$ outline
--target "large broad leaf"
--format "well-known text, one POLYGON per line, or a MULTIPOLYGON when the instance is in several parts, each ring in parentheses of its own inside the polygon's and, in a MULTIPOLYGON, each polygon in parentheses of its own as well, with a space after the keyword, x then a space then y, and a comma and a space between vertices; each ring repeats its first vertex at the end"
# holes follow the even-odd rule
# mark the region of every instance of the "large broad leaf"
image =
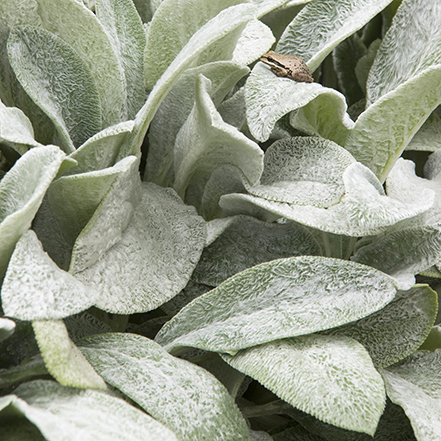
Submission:
POLYGON ((258 184, 248 189, 251 194, 265 199, 294 204, 316 206, 322 208, 327 208, 338 203, 341 199, 345 192, 343 177, 344 172, 349 165, 355 162, 354 158, 343 148, 332 142, 314 137, 297 137, 295 138, 284 138, 274 143, 266 150, 264 160, 264 169, 258 184))
POLYGON ((136 154, 142 143, 150 123, 164 98, 177 81, 184 70, 195 64, 202 64, 206 62, 215 61, 223 57, 216 55, 218 51, 222 52, 224 46, 235 44, 247 22, 255 18, 255 8, 247 3, 231 7, 221 12, 198 30, 188 41, 155 85, 147 101, 138 113, 135 122, 135 128, 132 134, 131 139, 126 148, 121 154, 126 155, 131 153, 136 154), (198 60, 205 53, 214 55, 204 59, 198 60))
POLYGON ((217 440, 234 441, 247 439, 248 430, 244 420, 224 386, 203 368, 170 355, 154 342, 146 338, 132 334, 107 334, 99 336, 95 336, 82 340, 81 349, 90 362, 108 383, 122 391, 150 414, 176 433, 180 440, 187 441, 217 440))
POLYGON ((300 114, 295 116, 292 122, 301 129, 311 134, 319 134, 340 144, 344 144, 348 131, 354 124, 346 113, 347 106, 344 96, 336 90, 324 87, 318 83, 303 83, 275 76, 263 63, 258 63, 254 68, 246 84, 245 95, 248 125, 253 136, 260 141, 267 141, 278 120, 288 113, 298 109, 303 108, 300 114))
POLYGON ((89 287, 85 286, 71 275, 58 267, 43 250, 42 246, 34 232, 30 230, 20 238, 16 246, 10 261, 1 290, 2 309, 7 316, 23 320, 59 319, 83 311, 93 305, 99 294, 89 287))
POLYGON ((344 324, 366 316, 382 308, 394 298, 396 291, 393 279, 378 271, 362 265, 337 259, 308 256, 303 256, 267 262, 246 270, 230 278, 216 288, 193 301, 167 322, 155 339, 169 350, 175 350, 187 346, 214 351, 233 353, 241 349, 282 338, 307 334, 344 324))
POLYGON ((204 25, 223 10, 233 5, 241 4, 243 0, 219 0, 207 2, 204 0, 164 0, 154 15, 148 31, 147 45, 145 49, 145 61, 144 59, 145 76, 147 87, 151 89, 173 61, 181 50, 189 41, 192 36, 204 25))
POLYGON ((302 57, 313 72, 336 45, 362 27, 389 4, 393 0, 316 0, 307 4, 288 26, 277 44, 276 51, 286 54, 290 54, 302 57))
MULTIPOLYGON (((51 182, 55 177, 66 155, 56 146, 47 146, 33 149, 21 157, 0 182, 0 279, 4 275, 9 259, 20 236, 28 230, 35 215, 42 201, 44 195, 51 182)), ((74 161, 66 161, 63 168, 74 165, 74 161)))
POLYGON ((363 344, 368 351, 376 367, 383 367, 388 366, 408 356, 421 346, 430 332, 438 311, 437 293, 427 285, 416 285, 408 291, 399 291, 396 298, 382 309, 362 319, 325 332, 330 335, 344 335, 353 338, 363 344))
POLYGON ((163 186, 172 186, 174 177, 173 164, 175 139, 181 127, 185 122, 195 103, 196 83, 200 73, 211 81, 211 97, 217 106, 237 81, 249 72, 248 68, 229 61, 218 61, 191 68, 186 70, 162 102, 152 121, 149 131, 149 152, 146 166, 145 179, 163 186))
POLYGON ((415 284, 415 275, 423 271, 437 263, 441 260, 441 224, 435 224, 437 225, 414 227, 393 232, 374 242, 359 249, 352 258, 352 260, 374 267, 385 273, 390 275, 396 279, 400 289, 408 289, 415 284))
POLYGON ((0 101, 0 143, 7 145, 15 149, 21 155, 25 153, 31 147, 37 147, 40 145, 34 138, 34 131, 31 123, 24 113, 20 109, 13 107, 7 107, 0 101))
POLYGON ((201 75, 196 83, 196 102, 186 122, 178 133, 175 144, 174 168, 175 172, 174 189, 184 198, 188 186, 194 181, 209 176, 215 169, 225 164, 235 165, 241 172, 244 182, 251 186, 257 182, 263 170, 263 152, 258 145, 240 132, 234 127, 224 123, 209 95, 210 81, 201 75))
POLYGON ((238 216, 233 219, 222 235, 205 249, 192 277, 196 281, 207 285, 216 286, 235 274, 246 269, 261 263, 285 257, 305 255, 321 255, 321 250, 316 240, 305 228, 295 223, 277 224, 264 223, 252 217, 238 216))
POLYGON ((96 7, 96 14, 108 35, 114 51, 123 69, 124 74, 125 86, 124 90, 127 110, 127 117, 132 120, 144 103, 146 98, 144 83, 144 69, 143 64, 146 41, 144 29, 140 18, 132 1, 130 0, 98 0, 96 7))
POLYGON ((60 384, 73 387, 95 389, 107 389, 103 380, 95 371, 69 337, 65 326, 62 320, 34 320, 32 324, 40 351, 48 371, 60 384))
POLYGON ((321 208, 310 205, 299 205, 267 200, 262 198, 244 194, 235 194, 225 195, 221 197, 219 204, 224 209, 224 215, 248 214, 272 221, 276 218, 283 217, 319 230, 339 235, 356 236, 376 235, 386 231, 399 222, 414 218, 423 213, 428 212, 433 205, 435 193, 429 189, 425 189, 413 198, 400 200, 386 196, 380 182, 371 171, 357 162, 348 166, 343 174, 345 193, 339 203, 328 208, 321 208))
POLYGON ((345 147, 361 162, 368 166, 383 181, 412 138, 424 122, 441 101, 441 49, 438 25, 441 19, 441 10, 429 0, 403 1, 394 18, 393 22, 380 47, 368 79, 367 92, 369 108, 363 112, 349 136, 345 147))
MULTIPOLYGON (((133 216, 127 227, 122 233, 121 239, 95 263, 82 271, 74 267, 70 268, 76 278, 98 290, 100 294, 96 304, 99 308, 112 313, 125 314, 148 311, 156 308, 180 292, 186 285, 198 261, 205 242, 205 223, 196 213, 195 208, 184 205, 174 191, 145 183, 142 188, 140 201, 134 210, 133 216)), ((94 223, 94 217, 90 225, 94 223)))
MULTIPOLYGON (((143 412, 127 403, 123 400, 106 394, 91 390, 82 390, 65 387, 50 381, 36 381, 19 386, 14 391, 14 395, 8 395, 0 399, 0 407, 6 414, 9 410, 16 414, 25 416, 31 422, 36 425, 47 441, 58 441, 62 439, 68 441, 129 441, 147 439, 162 441, 178 441, 175 435, 168 429, 143 412)), ((17 425, 22 424, 22 420, 18 419, 13 422, 17 425)))
POLYGON ((102 122, 99 97, 94 80, 87 66, 69 45, 53 34, 41 28, 19 27, 11 31, 8 41, 8 54, 11 65, 19 81, 27 93, 52 121, 57 129, 63 149, 69 153, 101 129, 102 122))
POLYGON ((368 354, 361 344, 350 338, 342 336, 307 335, 290 339, 282 340, 243 350, 233 356, 224 354, 222 358, 235 368, 257 380, 285 401, 327 423, 350 430, 374 434, 385 405, 385 393, 382 379, 374 367, 368 354))
POLYGON ((441 430, 441 350, 439 349, 433 352, 427 351, 417 352, 399 363, 382 371, 383 377, 385 381, 387 394, 391 401, 403 408, 411 422, 414 432, 418 440, 429 441, 438 441, 441 430))

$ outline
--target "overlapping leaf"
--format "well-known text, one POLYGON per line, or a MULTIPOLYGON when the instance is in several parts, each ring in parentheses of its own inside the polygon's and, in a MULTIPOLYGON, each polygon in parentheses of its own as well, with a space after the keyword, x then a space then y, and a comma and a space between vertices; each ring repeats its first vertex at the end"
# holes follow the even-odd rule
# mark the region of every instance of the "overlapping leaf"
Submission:
POLYGON ((213 351, 233 353, 241 349, 283 338, 311 333, 344 324, 366 316, 382 308, 394 298, 396 290, 392 279, 377 270, 358 264, 337 259, 309 256, 304 256, 276 260, 258 265, 233 276, 211 291, 194 300, 163 326, 155 339, 170 351, 175 351, 187 346, 213 351))

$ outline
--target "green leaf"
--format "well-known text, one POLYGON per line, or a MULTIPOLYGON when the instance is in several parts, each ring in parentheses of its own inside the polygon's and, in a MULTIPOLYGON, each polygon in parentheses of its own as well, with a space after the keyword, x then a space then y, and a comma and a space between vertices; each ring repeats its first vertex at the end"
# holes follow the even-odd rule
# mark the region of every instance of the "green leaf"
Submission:
POLYGON ((336 90, 324 87, 318 83, 307 83, 297 82, 287 78, 276 77, 263 63, 258 63, 253 69, 245 87, 245 95, 248 125, 252 135, 259 141, 266 141, 270 136, 278 120, 290 112, 303 108, 301 114, 293 115, 291 123, 310 134, 319 134, 340 144, 344 143, 348 131, 354 124, 346 113, 347 106, 344 96, 336 90))
POLYGON ((272 201, 246 194, 232 194, 222 196, 219 203, 226 217, 238 214, 247 214, 263 218, 268 221, 282 217, 322 231, 339 235, 356 236, 376 235, 386 231, 399 222, 413 218, 429 210, 434 202, 434 192, 425 188, 416 198, 400 200, 385 195, 383 188, 378 180, 369 169, 356 162, 347 167, 343 174, 345 193, 340 202, 328 208, 320 208, 309 205, 305 206, 272 201))
POLYGON ((299 56, 306 62, 311 70, 315 71, 320 64, 331 51, 335 47, 346 38, 361 28, 386 7, 393 0, 315 0, 306 5, 285 30, 276 47, 277 52, 299 56))
POLYGON ((104 29, 108 35, 114 51, 123 69, 125 84, 125 97, 127 109, 127 115, 128 119, 133 119, 138 111, 144 103, 146 98, 144 83, 144 51, 146 44, 146 39, 144 30, 141 20, 135 7, 131 0, 98 0, 96 7, 96 14, 104 29))
POLYGON ((315 137, 296 137, 294 138, 284 138, 275 142, 266 150, 264 160, 264 168, 259 183, 248 189, 251 194, 265 199, 294 204, 316 206, 322 208, 327 208, 338 203, 341 199, 345 192, 343 177, 344 172, 349 165, 355 162, 354 158, 343 148, 330 141, 315 137))
MULTIPOLYGON (((121 154, 125 155, 129 153, 136 154, 142 143, 150 123, 162 101, 185 70, 193 65, 206 63, 218 60, 220 56, 217 52, 223 53, 222 47, 235 45, 239 36, 247 22, 255 18, 255 8, 248 4, 241 4, 222 11, 198 30, 188 41, 155 85, 147 101, 138 113, 135 122, 135 128, 132 134, 130 142, 121 154), (204 53, 213 55, 202 58, 204 53)), ((167 3, 175 4, 174 0, 167 3)), ((161 45, 163 36, 161 33, 161 45)))
POLYGON ((399 291, 396 298, 382 309, 362 319, 325 332, 329 335, 344 335, 352 338, 363 344, 368 351, 376 367, 386 367, 408 356, 421 346, 430 332, 438 311, 437 294, 427 285, 416 285, 408 291, 399 291))
POLYGON ((422 151, 426 151, 433 152, 441 148, 441 117, 439 112, 437 108, 427 119, 418 131, 411 140, 407 146, 406 150, 422 151))
MULTIPOLYGON (((10 257, 18 240, 30 227, 32 221, 42 201, 44 194, 57 173, 66 156, 57 146, 47 146, 33 149, 22 156, 0 182, 0 279, 3 277, 10 257)), ((65 167, 74 165, 72 161, 65 163, 65 167)))
POLYGON ((319 255, 321 251, 319 246, 311 234, 304 228, 295 223, 277 224, 264 223, 252 217, 237 216, 233 220, 219 238, 218 238, 204 250, 192 277, 196 281, 207 285, 216 286, 235 274, 246 269, 261 263, 285 257, 305 255, 319 255))
POLYGON ((165 98, 155 115, 150 126, 148 137, 149 141, 149 152, 146 166, 145 179, 162 186, 172 186, 174 177, 173 164, 175 139, 180 129, 185 122, 195 103, 196 83, 200 73, 211 81, 211 97, 217 106, 230 90, 242 77, 248 73, 250 69, 228 61, 218 61, 188 69, 184 72, 165 98))
POLYGON ((244 420, 224 386, 205 370, 187 361, 176 358, 168 354, 156 343, 144 337, 132 334, 107 334, 83 339, 81 349, 90 362, 109 384, 119 389, 138 404, 151 415, 176 433, 181 441, 228 440, 234 441, 247 438, 248 430, 244 420))
POLYGON ((43 250, 42 246, 34 232, 30 230, 21 237, 17 244, 10 260, 1 290, 2 308, 5 315, 21 320, 32 320, 59 319, 85 310, 94 304, 99 295, 90 288, 85 286, 68 273, 58 268, 57 266, 43 250))
POLYGON ((7 107, 0 101, 0 143, 10 146, 22 156, 31 147, 37 147, 41 145, 34 139, 34 132, 31 123, 24 113, 20 109, 13 107, 7 107))
POLYGON ((174 188, 183 198, 189 185, 197 179, 208 177, 217 168, 225 164, 232 164, 240 170, 244 181, 249 185, 253 185, 258 181, 263 169, 263 152, 258 145, 240 132, 234 127, 224 123, 209 95, 210 81, 201 75, 196 84, 196 102, 186 122, 180 130, 176 138, 174 162, 175 176, 174 188))
POLYGON ((432 441, 438 440, 441 428, 441 349, 434 352, 426 351, 418 351, 404 360, 382 371, 382 375, 385 382, 387 394, 391 401, 403 408, 412 425, 417 440, 432 441))
POLYGON ((103 380, 94 370, 68 336, 67 330, 62 320, 50 320, 46 321, 34 320, 32 324, 37 342, 46 367, 49 373, 62 385, 81 388, 106 390, 106 386, 103 380))
POLYGON ((212 351, 233 353, 241 349, 283 338, 308 334, 347 323, 366 316, 382 308, 394 298, 396 291, 393 279, 374 269, 355 263, 337 259, 309 256, 302 256, 276 260, 258 265, 235 275, 211 291, 194 300, 169 321, 163 327, 156 337, 157 341, 171 351, 184 347, 195 347, 212 351))
MULTIPOLYGON (((127 227, 122 233, 121 239, 95 263, 82 271, 73 267, 71 271, 77 279, 99 291, 100 295, 95 305, 101 309, 112 313, 129 314, 153 310, 180 292, 186 285, 198 261, 205 242, 205 223, 196 213, 194 208, 185 205, 173 190, 160 188, 154 184, 145 183, 142 188, 140 201, 134 210, 133 216, 127 227)), ((87 228, 92 228, 94 217, 87 228)))
POLYGON ((364 347, 351 338, 340 336, 307 335, 290 339, 281 340, 243 350, 232 356, 225 354, 221 357, 235 368, 257 380, 285 401, 325 422, 346 429, 373 435, 383 412, 386 398, 382 379, 374 367, 370 358, 364 347))
POLYGON ((0 341, 4 340, 14 333, 15 327, 15 322, 6 318, 0 317, 0 341))
POLYGON ((11 31, 8 41, 8 54, 11 65, 19 81, 27 93, 52 121, 57 129, 63 150, 69 153, 101 129, 101 114, 99 96, 92 76, 86 65, 70 46, 55 35, 41 28, 23 27, 17 27, 11 31))
POLYGON ((370 72, 367 85, 368 108, 359 118, 347 141, 345 147, 353 154, 355 158, 370 168, 378 176, 381 181, 385 180, 393 166, 414 135, 441 101, 441 62, 440 37, 438 31, 438 24, 441 19, 441 11, 425 0, 403 1, 378 51, 377 56, 370 72))
POLYGON ((415 275, 428 268, 440 261, 441 251, 441 224, 436 224, 429 226, 422 226, 400 230, 391 233, 370 244, 359 249, 352 258, 352 260, 374 267, 396 279, 400 289, 408 289, 414 285, 415 281, 415 275))
POLYGON ((91 390, 82 390, 65 387, 50 381, 34 381, 19 386, 14 392, 15 395, 4 396, 0 408, 8 406, 13 409, 14 413, 22 415, 37 426, 47 441, 57 441, 64 439, 69 441, 86 440, 107 441, 131 441, 139 439, 149 439, 161 441, 178 441, 175 435, 161 424, 143 412, 120 399, 103 393, 91 390))
POLYGON ((257 16, 260 18, 269 13, 279 8, 296 5, 301 5, 307 3, 312 0, 251 0, 257 7, 257 16))
POLYGON ((5 369, 0 369, 0 388, 7 388, 36 378, 49 375, 43 360, 40 354, 26 360, 24 363, 5 369))
MULTIPOLYGON (((108 192, 112 184, 117 180, 120 175, 124 176, 136 160, 134 157, 127 157, 120 161, 112 167, 67 176, 63 176, 53 182, 48 191, 49 202, 53 213, 62 231, 63 235, 72 246, 81 232, 90 220, 101 202, 108 192), (69 201, 68 205, 65 201, 69 201)), ((104 159, 105 153, 101 153, 101 159, 104 159)), ((102 143, 98 143, 97 147, 102 143)))
POLYGON ((242 3, 242 0, 220 0, 208 3, 204 0, 164 0, 158 9, 155 13, 148 31, 147 45, 145 49, 144 70, 147 88, 151 89, 195 33, 223 10, 231 6, 242 3))

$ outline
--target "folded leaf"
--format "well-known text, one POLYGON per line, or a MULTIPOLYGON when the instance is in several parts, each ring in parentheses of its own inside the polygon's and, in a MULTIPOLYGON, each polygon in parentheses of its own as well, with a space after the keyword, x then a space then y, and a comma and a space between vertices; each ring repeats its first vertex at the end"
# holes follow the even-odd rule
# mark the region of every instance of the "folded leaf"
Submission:
POLYGON ((206 370, 187 361, 176 358, 168 354, 156 343, 144 337, 132 334, 104 334, 83 339, 80 348, 89 361, 108 383, 120 390, 175 433, 181 441, 224 440, 234 441, 247 438, 248 430, 244 420, 224 386, 206 370))
POLYGON ((211 291, 194 300, 163 326, 155 339, 169 351, 174 351, 182 347, 195 347, 212 351, 233 353, 241 349, 288 337, 308 334, 347 323, 366 316, 382 308, 394 298, 396 291, 393 279, 378 271, 363 265, 337 259, 309 256, 303 256, 276 260, 258 265, 233 276, 211 291))
POLYGON ((351 338, 340 336, 307 335, 305 336, 282 340, 243 350, 232 356, 225 354, 221 356, 233 367, 257 380, 285 401, 327 423, 346 429, 373 435, 383 412, 386 398, 382 379, 374 367, 370 358, 364 347, 351 338))

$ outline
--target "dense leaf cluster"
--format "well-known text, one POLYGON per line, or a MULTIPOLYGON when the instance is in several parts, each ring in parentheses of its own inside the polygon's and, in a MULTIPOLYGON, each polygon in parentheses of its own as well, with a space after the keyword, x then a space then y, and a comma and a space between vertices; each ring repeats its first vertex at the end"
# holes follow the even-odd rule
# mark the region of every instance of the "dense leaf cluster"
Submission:
POLYGON ((441 433, 441 332, 437 290, 441 273, 441 32, 441 5, 431 0, 25 0, 0 0, 0 440, 57 440, 304 441, 437 441, 441 433), (278 76, 258 59, 268 50, 303 58, 316 80, 310 84, 278 76))

